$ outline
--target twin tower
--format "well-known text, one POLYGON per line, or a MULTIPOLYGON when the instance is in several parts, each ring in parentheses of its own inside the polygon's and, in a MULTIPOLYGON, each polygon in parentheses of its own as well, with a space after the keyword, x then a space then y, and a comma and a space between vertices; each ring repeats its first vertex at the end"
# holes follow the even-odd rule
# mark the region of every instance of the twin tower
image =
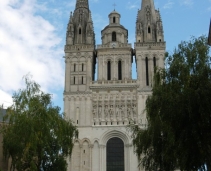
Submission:
POLYGON ((138 12, 136 23, 136 41, 133 49, 131 44, 128 43, 128 31, 120 22, 121 15, 115 10, 109 14, 109 23, 101 32, 102 44, 95 46, 95 35, 93 27, 93 22, 88 0, 77 0, 74 13, 71 13, 67 29, 65 51, 65 78, 64 101, 64 111, 67 118, 72 120, 78 128, 79 132, 79 138, 75 142, 72 156, 69 160, 68 171, 111 171, 115 170, 122 171, 139 171, 137 158, 133 151, 132 140, 126 126, 132 122, 139 125, 144 129, 147 123, 146 116, 144 112, 146 99, 151 93, 153 83, 154 67, 164 67, 165 46, 163 26, 159 10, 155 10, 154 4, 153 0, 142 0, 141 8, 138 12), (134 58, 136 64, 137 80, 132 79, 132 64, 134 58), (97 80, 93 79, 97 71, 97 80))

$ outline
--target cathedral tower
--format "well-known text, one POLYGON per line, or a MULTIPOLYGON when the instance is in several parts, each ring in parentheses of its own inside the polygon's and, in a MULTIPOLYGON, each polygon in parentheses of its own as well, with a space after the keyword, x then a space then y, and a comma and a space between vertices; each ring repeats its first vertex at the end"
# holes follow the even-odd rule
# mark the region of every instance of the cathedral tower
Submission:
POLYGON ((93 55, 95 48, 95 36, 94 32, 92 19, 91 14, 89 7, 88 0, 77 0, 77 1, 74 13, 71 12, 69 21, 67 29, 66 40, 65 52, 66 66, 65 89, 65 93, 74 92, 83 92, 88 90, 90 82, 94 79, 94 70, 93 70, 95 63, 95 59, 93 55))
POLYGON ((153 0, 142 0, 141 10, 138 11, 137 19, 136 24, 136 36, 135 49, 136 55, 137 71, 138 79, 140 82, 141 89, 149 87, 152 87, 153 83, 153 79, 154 71, 155 67, 164 67, 165 44, 164 38, 164 34, 162 22, 159 10, 155 10, 154 4, 153 0))

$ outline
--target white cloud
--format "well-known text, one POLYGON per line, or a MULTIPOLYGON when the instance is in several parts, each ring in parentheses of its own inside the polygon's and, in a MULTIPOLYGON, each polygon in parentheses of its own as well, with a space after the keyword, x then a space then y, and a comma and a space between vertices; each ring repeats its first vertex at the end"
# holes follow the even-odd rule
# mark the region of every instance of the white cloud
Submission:
POLYGON ((63 49, 59 46, 61 39, 56 35, 54 26, 49 22, 42 17, 36 14, 38 4, 37 4, 36 0, 4 0, 0 2, 0 9, 1 13, 0 18, 0 91, 1 101, 4 101, 4 97, 8 102, 8 95, 17 90, 21 87, 22 83, 22 77, 28 73, 30 73, 33 75, 33 79, 39 83, 44 90, 49 90, 53 87, 54 89, 63 87, 63 72, 62 61, 63 49))
POLYGON ((130 0, 127 4, 127 9, 130 9, 139 8, 138 2, 141 3, 138 1, 136 1, 132 3, 130 0))
POLYGON ((181 3, 183 5, 188 6, 192 6, 194 4, 193 0, 182 0, 181 3))
POLYGON ((174 3, 172 0, 168 0, 168 2, 162 7, 165 9, 171 9, 173 7, 174 3))

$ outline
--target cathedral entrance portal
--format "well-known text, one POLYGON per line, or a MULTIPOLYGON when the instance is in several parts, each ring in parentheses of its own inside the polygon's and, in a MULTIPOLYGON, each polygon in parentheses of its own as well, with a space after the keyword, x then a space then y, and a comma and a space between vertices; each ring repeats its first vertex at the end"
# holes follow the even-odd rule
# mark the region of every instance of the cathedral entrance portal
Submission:
POLYGON ((107 143, 106 154, 106 165, 107 171, 124 171, 124 144, 122 140, 119 138, 116 137, 109 139, 107 143))

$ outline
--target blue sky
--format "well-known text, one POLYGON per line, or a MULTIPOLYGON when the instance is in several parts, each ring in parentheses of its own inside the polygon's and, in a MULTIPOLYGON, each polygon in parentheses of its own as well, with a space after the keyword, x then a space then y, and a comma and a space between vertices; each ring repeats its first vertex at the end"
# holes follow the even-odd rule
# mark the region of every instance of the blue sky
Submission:
MULTIPOLYGON (((12 94, 17 90, 23 86, 23 82, 22 77, 28 73, 33 74, 33 79, 39 83, 44 91, 53 94, 54 104, 63 108, 64 67, 63 51, 65 42, 66 29, 69 18, 70 11, 74 11, 76 0, 0 0, 0 9, 1 13, 0 18, 0 104, 7 106, 12 104, 12 94)), ((164 28, 164 34, 167 45, 166 50, 171 53, 178 44, 183 40, 189 40, 191 36, 199 36, 203 34, 207 35, 208 31, 211 14, 211 0, 154 0, 155 8, 160 10, 164 28)), ((135 25, 137 12, 141 7, 141 0, 89 0, 90 9, 92 13, 96 37, 96 44, 101 44, 101 31, 108 23, 108 14, 114 9, 113 4, 116 3, 116 9, 121 15, 121 24, 125 26, 129 32, 129 37, 128 41, 133 44, 135 39, 135 25)))

